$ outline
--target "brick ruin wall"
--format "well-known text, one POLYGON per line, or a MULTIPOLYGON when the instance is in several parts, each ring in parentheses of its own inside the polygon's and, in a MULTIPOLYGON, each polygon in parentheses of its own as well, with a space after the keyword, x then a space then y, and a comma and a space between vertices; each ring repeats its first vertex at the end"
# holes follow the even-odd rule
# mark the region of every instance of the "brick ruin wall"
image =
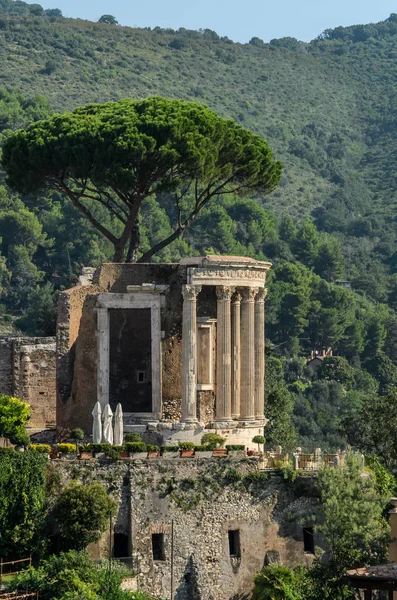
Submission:
POLYGON ((1 337, 0 342, 0 393, 15 396, 29 403, 31 410, 31 417, 28 423, 28 431, 33 432, 48 428, 54 428, 56 424, 56 349, 55 338, 49 337, 45 338, 27 337, 1 337))
MULTIPOLYGON (((249 597, 255 575, 266 564, 277 562, 293 567, 299 564, 310 564, 314 556, 304 553, 302 527, 311 524, 301 523, 302 515, 308 514, 315 501, 312 492, 312 480, 289 482, 278 476, 247 487, 240 482, 225 483, 224 476, 230 468, 243 475, 257 468, 255 459, 232 460, 228 459, 151 459, 115 462, 94 460, 69 463, 62 461, 50 467, 61 469, 64 485, 71 477, 85 484, 100 480, 119 501, 119 510, 113 524, 113 533, 128 536, 128 545, 138 589, 160 597, 170 597, 171 579, 171 540, 173 527, 173 563, 174 593, 178 600, 229 600, 249 597), (164 553, 163 560, 153 561, 152 534, 163 534, 164 553), (228 531, 238 529, 240 540, 240 557, 230 556, 228 531), (197 488, 197 481, 207 482, 205 492, 197 488), (174 500, 166 491, 171 480, 174 500), (184 495, 194 500, 190 504, 183 501, 184 495), (202 494, 197 500, 194 494, 202 494)), ((107 558, 109 554, 109 530, 98 543, 90 545, 89 550, 93 558, 107 558)), ((321 540, 316 539, 316 545, 321 545, 321 540)))
POLYGON ((165 295, 166 305, 162 310, 162 357, 163 361, 162 378, 162 393, 164 412, 164 418, 172 420, 180 420, 182 356, 181 352, 182 304, 181 284, 186 281, 186 268, 172 264, 161 265, 155 264, 128 264, 106 263, 96 271, 91 284, 75 287, 59 294, 57 329, 57 422, 59 426, 68 428, 81 427, 89 431, 92 425, 91 412, 97 399, 97 330, 95 306, 97 294, 106 292, 119 293, 126 293, 128 285, 140 285, 144 283, 152 283, 170 285, 170 291, 165 295))

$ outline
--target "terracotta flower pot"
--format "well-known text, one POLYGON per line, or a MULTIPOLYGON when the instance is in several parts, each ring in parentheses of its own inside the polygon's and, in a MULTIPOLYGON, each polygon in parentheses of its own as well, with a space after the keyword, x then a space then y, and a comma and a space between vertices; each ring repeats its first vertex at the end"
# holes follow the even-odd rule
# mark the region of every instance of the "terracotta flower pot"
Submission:
POLYGON ((190 457, 194 457, 195 453, 195 450, 193 449, 187 449, 185 450, 181 449, 180 452, 180 457, 183 458, 190 457))
POLYGON ((147 455, 147 458, 155 458, 159 457, 160 454, 159 451, 149 451, 147 455))
POLYGON ((93 457, 93 453, 89 451, 82 451, 79 456, 81 460, 82 459, 92 459, 93 457))
POLYGON ((229 451, 225 448, 215 448, 213 451, 212 456, 215 457, 223 457, 227 456, 228 452, 229 451))

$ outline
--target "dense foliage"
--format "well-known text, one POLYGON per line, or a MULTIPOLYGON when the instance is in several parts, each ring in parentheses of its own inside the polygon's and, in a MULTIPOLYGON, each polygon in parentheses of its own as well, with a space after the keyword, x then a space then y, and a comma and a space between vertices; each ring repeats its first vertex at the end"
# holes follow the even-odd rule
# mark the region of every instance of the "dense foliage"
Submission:
POLYGON ((145 200, 159 192, 171 194, 176 215, 173 233, 162 240, 139 259, 144 262, 184 233, 205 206, 212 200, 231 193, 258 193, 264 195, 275 190, 281 175, 281 163, 273 160, 271 152, 265 141, 232 121, 223 119, 203 106, 178 100, 153 97, 145 100, 89 105, 69 113, 36 123, 10 136, 3 146, 2 162, 10 187, 21 193, 39 192, 49 188, 67 195, 71 202, 114 247, 113 261, 120 262, 126 256, 126 262, 136 261, 140 245, 140 212, 145 200), (102 219, 99 211, 105 214, 105 224, 102 219), (111 226, 105 226, 110 218, 111 226))
POLYGON ((53 510, 53 514, 59 526, 60 534, 66 547, 77 550, 84 550, 89 543, 98 541, 109 525, 111 516, 115 509, 115 501, 108 495, 104 486, 99 483, 84 485, 73 482, 64 489, 58 498, 53 510))
POLYGON ((0 556, 4 558, 24 558, 33 552, 39 554, 43 549, 44 540, 43 533, 45 514, 45 487, 46 481, 45 472, 48 460, 44 455, 38 452, 0 452, 0 556))
POLYGON ((140 592, 129 592, 121 590, 120 587, 123 577, 129 576, 130 572, 114 560, 110 570, 108 561, 98 565, 84 552, 69 551, 50 558, 44 561, 36 568, 32 568, 27 572, 14 578, 10 587, 12 589, 28 589, 34 592, 38 591, 42 600, 155 600, 150 596, 140 592))
POLYGON ((11 396, 5 395, 0 395, 0 436, 7 438, 13 443, 18 444, 27 444, 29 440, 24 426, 30 415, 30 409, 27 403, 11 396))
MULTIPOLYGON (((264 43, 255 37, 247 45, 235 44, 211 31, 138 29, 60 18, 60 14, 46 14, 35 5, 3 0, 0 4, 0 59, 3 65, 0 98, 0 144, 7 140, 14 130, 51 117, 53 111, 72 110, 81 104, 157 95, 204 103, 221 116, 232 119, 267 140, 285 167, 279 188, 271 194, 242 199, 231 194, 218 199, 215 205, 205 206, 183 238, 175 241, 152 257, 156 261, 170 261, 205 251, 270 259, 275 263, 270 276, 267 304, 267 413, 271 419, 266 438, 269 444, 341 447, 349 440, 372 454, 374 443, 365 431, 354 439, 348 427, 374 403, 383 406, 390 387, 397 383, 397 283, 395 197, 397 187, 393 159, 397 143, 394 111, 397 75, 397 16, 393 14, 381 23, 328 30, 308 44, 289 38, 264 43), (337 356, 316 373, 305 368, 311 350, 320 351, 331 346, 337 356), (343 278, 346 288, 335 284, 343 278)), ((34 335, 54 332, 56 290, 74 284, 82 265, 97 265, 113 256, 113 245, 93 228, 65 196, 57 192, 18 196, 0 184, 0 325, 3 332, 18 328, 34 335)), ((172 194, 160 190, 142 204, 140 223, 141 236, 139 258, 173 233, 177 215, 172 194)), ((107 229, 115 226, 105 207, 97 215, 107 229)))
POLYGON ((371 564, 380 564, 387 561, 388 544, 390 532, 384 515, 390 496, 394 491, 395 481, 389 478, 385 480, 385 470, 375 464, 374 474, 363 477, 361 463, 355 455, 349 453, 345 466, 337 469, 325 469, 320 472, 315 484, 318 501, 309 512, 306 507, 302 517, 304 524, 315 524, 317 535, 321 534, 325 553, 322 557, 318 553, 311 570, 301 567, 294 570, 278 565, 266 567, 256 576, 252 600, 353 600, 356 596, 347 585, 344 578, 347 569, 371 564))

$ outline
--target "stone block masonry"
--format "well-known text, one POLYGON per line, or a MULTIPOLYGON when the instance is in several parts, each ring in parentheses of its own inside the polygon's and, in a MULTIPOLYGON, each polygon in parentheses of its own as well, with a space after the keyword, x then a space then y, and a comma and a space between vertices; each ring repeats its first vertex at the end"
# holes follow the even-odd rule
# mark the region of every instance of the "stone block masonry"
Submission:
MULTIPOLYGON (((117 554, 116 536, 127 536, 133 570, 136 575, 138 589, 163 598, 171 598, 171 577, 173 581, 173 596, 179 600, 229 600, 250 596, 255 575, 267 563, 275 560, 291 567, 300 564, 309 564, 313 557, 304 552, 302 527, 312 523, 302 524, 290 516, 309 513, 309 506, 315 501, 310 494, 311 480, 307 478, 307 497, 301 484, 297 493, 294 483, 285 482, 282 477, 274 476, 259 483, 245 484, 245 477, 258 468, 256 459, 196 459, 174 460, 82 461, 70 463, 60 461, 50 467, 60 469, 63 485, 73 478, 85 484, 95 481, 101 481, 119 502, 119 511, 113 522, 114 538, 113 553, 117 554)), ((109 531, 98 543, 88 548, 94 558, 109 558, 109 531)))
POLYGON ((31 406, 31 417, 28 423, 28 432, 33 433, 56 426, 56 349, 55 338, 51 337, 42 338, 32 337, 1 337, 0 342, 0 394, 12 395, 25 401, 31 406))

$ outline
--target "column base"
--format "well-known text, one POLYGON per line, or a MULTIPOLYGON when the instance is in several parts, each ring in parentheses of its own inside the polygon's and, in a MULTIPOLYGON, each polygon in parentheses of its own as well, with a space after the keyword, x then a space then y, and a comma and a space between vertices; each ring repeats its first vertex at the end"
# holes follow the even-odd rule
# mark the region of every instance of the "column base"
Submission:
POLYGON ((209 427, 213 429, 233 429, 237 427, 238 425, 237 421, 232 420, 220 419, 218 420, 212 421, 209 423, 209 427))

